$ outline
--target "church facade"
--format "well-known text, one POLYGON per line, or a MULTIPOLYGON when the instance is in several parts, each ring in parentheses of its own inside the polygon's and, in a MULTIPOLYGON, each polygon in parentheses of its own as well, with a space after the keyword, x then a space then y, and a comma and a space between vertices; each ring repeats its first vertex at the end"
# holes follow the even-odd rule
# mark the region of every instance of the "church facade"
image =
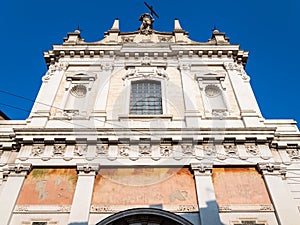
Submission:
POLYGON ((300 219, 300 134, 294 120, 270 120, 263 118, 250 85, 250 78, 245 69, 249 52, 240 49, 239 45, 231 44, 224 33, 214 30, 208 42, 196 42, 190 39, 178 20, 174 20, 174 30, 170 32, 155 31, 152 26, 154 20, 150 14, 142 14, 140 30, 132 32, 120 32, 119 20, 115 20, 111 29, 106 32, 102 40, 95 42, 85 42, 78 30, 68 34, 63 43, 44 53, 48 69, 31 112, 27 120, 15 121, 3 116, 0 123, 0 225, 9 225, 153 225, 296 225, 300 219))

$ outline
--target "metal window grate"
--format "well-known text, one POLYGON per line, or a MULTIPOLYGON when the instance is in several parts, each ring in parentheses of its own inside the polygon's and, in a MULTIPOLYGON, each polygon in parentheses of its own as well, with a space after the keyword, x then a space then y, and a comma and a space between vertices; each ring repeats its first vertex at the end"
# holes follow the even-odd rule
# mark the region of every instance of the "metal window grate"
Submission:
POLYGON ((47 225, 47 222, 32 222, 32 225, 47 225))
POLYGON ((149 115, 162 114, 162 104, 161 89, 161 85, 160 81, 144 80, 138 80, 140 81, 135 81, 131 82, 130 108, 130 114, 145 115, 149 115))

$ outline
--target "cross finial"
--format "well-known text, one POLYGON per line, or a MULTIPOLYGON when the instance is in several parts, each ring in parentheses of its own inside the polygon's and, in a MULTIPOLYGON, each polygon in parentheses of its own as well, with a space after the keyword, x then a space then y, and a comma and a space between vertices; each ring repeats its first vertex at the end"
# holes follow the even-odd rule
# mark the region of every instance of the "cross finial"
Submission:
POLYGON ((151 16, 155 15, 158 19, 159 18, 158 14, 153 10, 153 6, 151 6, 145 2, 144 3, 146 6, 150 11, 151 16))

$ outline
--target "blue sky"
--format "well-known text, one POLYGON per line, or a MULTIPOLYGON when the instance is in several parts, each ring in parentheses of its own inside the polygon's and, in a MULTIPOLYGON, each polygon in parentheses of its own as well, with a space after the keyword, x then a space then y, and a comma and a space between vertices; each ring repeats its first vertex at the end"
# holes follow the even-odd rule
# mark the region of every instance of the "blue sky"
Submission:
MULTIPOLYGON (((153 5, 160 18, 155 21, 153 29, 163 31, 173 31, 173 19, 178 17, 183 28, 188 31, 191 39, 205 43, 211 36, 211 31, 214 25, 228 36, 232 44, 240 44, 242 49, 249 50, 250 54, 246 70, 251 78, 251 83, 262 112, 265 118, 294 119, 300 122, 299 86, 300 80, 300 73, 298 69, 298 61, 300 29, 300 2, 296 0, 277 1, 261 0, 242 1, 232 0, 223 1, 177 0, 169 1, 147 0, 148 4, 153 5)), ((0 104, 0 109, 12 119, 25 119, 28 115, 41 84, 41 78, 47 70, 43 57, 43 52, 51 49, 53 44, 61 44, 68 33, 75 30, 79 24, 82 31, 82 37, 87 41, 94 41, 102 39, 105 31, 109 30, 115 18, 120 18, 120 31, 136 31, 140 24, 138 19, 141 14, 148 11, 141 0, 119 0, 111 1, 89 0, 84 1, 74 0, 54 0, 50 1, 32 0, 12 0, 1 2, 0 15, 0 25, 1 31, 0 40, 1 46, 0 63, 1 67, 0 104), (8 92, 12 94, 3 93, 8 92)))

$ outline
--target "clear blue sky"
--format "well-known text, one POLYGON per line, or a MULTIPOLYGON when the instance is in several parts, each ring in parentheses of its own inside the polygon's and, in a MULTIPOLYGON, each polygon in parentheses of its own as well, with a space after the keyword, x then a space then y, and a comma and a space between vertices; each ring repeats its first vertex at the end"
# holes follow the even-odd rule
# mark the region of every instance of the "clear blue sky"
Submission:
MULTIPOLYGON (((160 18, 155 21, 153 29, 163 31, 173 31, 173 18, 179 18, 183 29, 189 32, 190 38, 197 41, 207 41, 211 36, 211 30, 215 24, 219 30, 226 33, 232 44, 240 44, 242 49, 249 50, 250 55, 246 69, 251 78, 251 83, 263 114, 265 118, 294 119, 300 122, 299 86, 300 80, 299 64, 300 38, 300 2, 296 0, 277 1, 265 0, 250 0, 246 1, 226 0, 203 1, 199 0, 163 0, 147 0, 148 4, 153 5, 160 18)), ((53 44, 61 44, 67 33, 75 30, 79 24, 82 31, 82 37, 87 41, 94 41, 102 39, 105 31, 109 30, 115 18, 120 18, 120 31, 136 31, 140 24, 138 20, 140 14, 148 11, 141 0, 118 0, 112 1, 90 0, 83 1, 75 0, 54 0, 50 1, 32 0, 10 0, 1 2, 0 14, 1 44, 0 64, 1 64, 0 109, 12 119, 26 119, 33 103, 14 96, 5 94, 1 91, 6 91, 29 99, 34 100, 41 85, 41 78, 47 70, 43 57, 43 52, 51 49, 53 44), (9 105, 23 109, 22 111, 4 105, 9 105)))

